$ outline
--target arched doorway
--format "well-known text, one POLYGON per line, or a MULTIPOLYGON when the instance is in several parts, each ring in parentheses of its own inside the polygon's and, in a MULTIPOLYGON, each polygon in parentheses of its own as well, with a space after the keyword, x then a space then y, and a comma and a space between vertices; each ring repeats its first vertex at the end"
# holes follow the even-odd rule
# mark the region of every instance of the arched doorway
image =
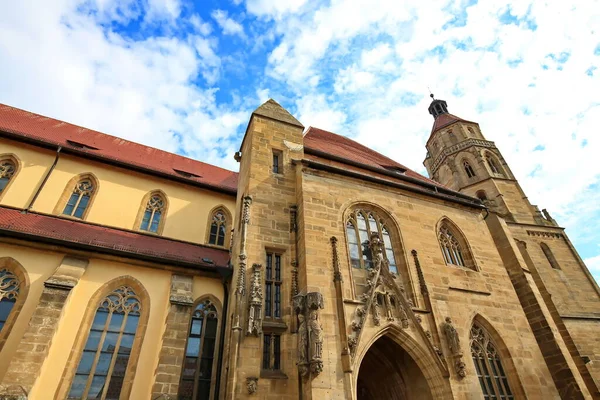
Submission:
POLYGON ((375 342, 369 349, 362 360, 359 371, 357 382, 357 400, 410 400, 414 399, 423 400, 433 399, 427 380, 415 361, 401 346, 385 334, 375 342))

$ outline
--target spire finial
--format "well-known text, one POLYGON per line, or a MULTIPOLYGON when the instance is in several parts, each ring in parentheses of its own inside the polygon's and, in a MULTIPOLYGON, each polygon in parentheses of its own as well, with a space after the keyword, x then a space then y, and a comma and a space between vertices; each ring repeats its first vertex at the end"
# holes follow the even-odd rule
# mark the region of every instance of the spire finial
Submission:
POLYGON ((430 94, 430 97, 433 99, 431 100, 435 100, 434 94, 432 93, 429 87, 428 86, 428 90, 430 94))

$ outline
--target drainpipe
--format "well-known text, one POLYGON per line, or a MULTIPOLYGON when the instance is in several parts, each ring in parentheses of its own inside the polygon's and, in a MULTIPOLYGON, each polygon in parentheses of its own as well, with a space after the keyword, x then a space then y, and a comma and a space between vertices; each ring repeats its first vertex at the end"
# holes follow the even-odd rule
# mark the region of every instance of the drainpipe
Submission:
POLYGON ((220 389, 222 368, 225 337, 229 298, 229 291, 227 286, 227 282, 232 275, 233 274, 232 269, 233 268, 230 264, 230 269, 226 271, 219 271, 222 275, 222 281, 224 294, 223 303, 223 307, 221 329, 219 343, 218 363, 216 379, 215 386, 215 391, 214 398, 215 400, 219 399, 219 395, 220 389))
POLYGON ((31 201, 28 206, 22 213, 28 213, 32 208, 35 202, 41 191, 42 190, 58 162, 60 153, 62 147, 60 146, 57 147, 55 159, 52 165, 38 188, 35 193, 31 201))

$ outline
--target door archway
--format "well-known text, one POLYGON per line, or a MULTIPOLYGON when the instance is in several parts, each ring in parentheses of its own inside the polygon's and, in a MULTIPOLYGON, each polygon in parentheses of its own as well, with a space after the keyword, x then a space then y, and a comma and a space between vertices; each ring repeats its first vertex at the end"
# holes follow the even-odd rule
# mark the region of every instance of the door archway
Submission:
POLYGON ((433 400, 433 396, 426 377, 410 354, 405 350, 393 339, 386 334, 375 341, 367 351, 362 359, 358 373, 356 390, 357 400, 409 400, 413 399, 424 400, 433 400))

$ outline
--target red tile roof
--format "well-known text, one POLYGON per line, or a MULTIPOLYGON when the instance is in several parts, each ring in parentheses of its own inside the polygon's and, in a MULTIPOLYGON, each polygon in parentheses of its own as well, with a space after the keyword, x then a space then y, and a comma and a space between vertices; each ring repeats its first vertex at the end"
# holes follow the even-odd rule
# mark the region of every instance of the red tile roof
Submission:
POLYGON ((311 150, 323 153, 355 163, 360 164, 386 172, 395 169, 405 170, 405 175, 440 187, 444 186, 430 179, 379 153, 348 138, 340 135, 313 127, 309 127, 304 137, 304 147, 306 153, 311 153, 311 150))
POLYGON ((58 243, 67 247, 84 248, 90 248, 95 251, 115 254, 125 257, 148 260, 158 259, 167 264, 182 265, 196 267, 203 269, 215 269, 215 267, 227 267, 230 256, 228 251, 156 236, 121 230, 58 217, 32 213, 25 214, 16 209, 0 207, 0 233, 4 236, 12 236, 28 238, 40 242, 47 242, 58 243), (212 260, 211 264, 203 259, 212 260))
POLYGON ((165 175, 187 183, 206 186, 232 194, 236 194, 238 173, 175 154, 129 141, 85 128, 2 104, 0 104, 0 130, 21 138, 56 146, 62 146, 66 150, 86 156, 92 156, 108 162, 116 162, 154 174, 165 175), (82 148, 76 144, 82 144, 90 149, 82 148), (183 175, 175 170, 183 171, 183 175))
POLYGON ((453 123, 461 121, 461 122, 474 123, 476 122, 465 120, 450 113, 446 113, 440 115, 436 118, 432 127, 431 134, 438 130, 450 125, 453 123))

